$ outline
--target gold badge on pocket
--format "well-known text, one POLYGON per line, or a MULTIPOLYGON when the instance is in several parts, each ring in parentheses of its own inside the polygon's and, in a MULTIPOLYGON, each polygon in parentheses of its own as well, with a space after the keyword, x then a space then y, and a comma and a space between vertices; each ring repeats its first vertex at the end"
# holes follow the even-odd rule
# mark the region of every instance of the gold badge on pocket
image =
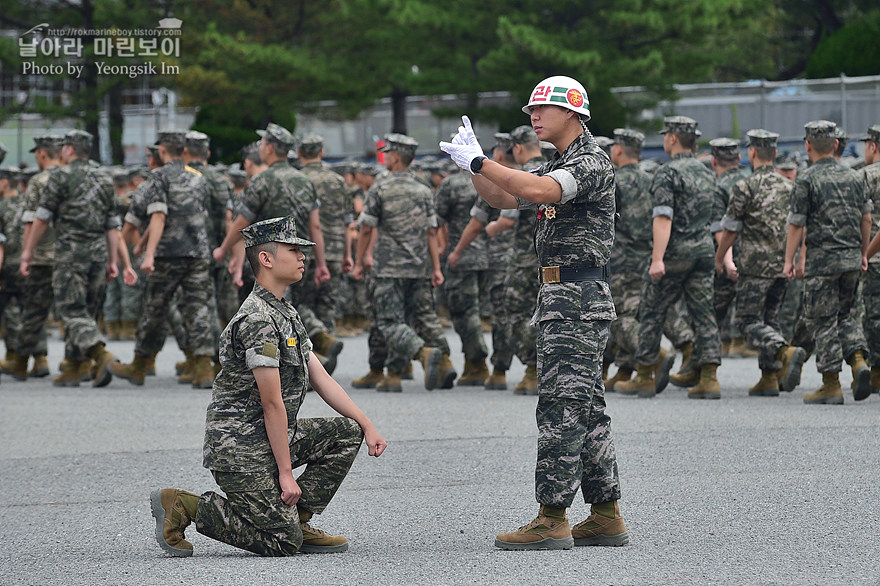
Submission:
POLYGON ((287 339, 287 345, 288 347, 292 347, 296 346, 296 338, 295 338, 292 337, 287 339))

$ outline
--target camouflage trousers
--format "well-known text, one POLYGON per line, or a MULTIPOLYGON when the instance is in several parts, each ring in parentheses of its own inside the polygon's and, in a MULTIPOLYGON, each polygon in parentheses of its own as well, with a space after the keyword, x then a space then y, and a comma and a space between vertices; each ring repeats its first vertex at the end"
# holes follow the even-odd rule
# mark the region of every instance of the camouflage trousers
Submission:
POLYGON ((848 358, 857 350, 861 350, 867 355, 867 346, 860 321, 856 317, 856 310, 861 271, 850 271, 831 275, 807 276, 804 280, 804 320, 806 329, 815 341, 817 370, 822 373, 827 372, 840 372, 842 360, 848 358))
POLYGON ((778 318, 780 326, 780 331, 785 339, 793 339, 794 333, 798 320, 802 315, 803 287, 803 279, 793 279, 787 281, 786 288, 782 303, 780 309, 778 318))
POLYGON ((775 277, 769 278, 744 275, 740 275, 736 283, 736 325, 748 341, 759 353, 758 359, 759 367, 765 371, 777 371, 783 366, 776 358, 779 349, 787 343, 780 331, 778 316, 787 284, 785 277, 775 277))
POLYGON ((7 352, 14 351, 18 352, 18 340, 20 335, 23 294, 23 279, 17 272, 17 268, 10 264, 5 267, 0 275, 0 314, 5 331, 4 338, 7 352))
POLYGON ((485 359, 489 354, 483 336, 480 318, 479 271, 461 271, 447 267, 444 285, 446 293, 447 304, 454 329, 461 339, 462 345, 462 350, 466 360, 477 361, 485 359))
POLYGON ((296 506, 287 506, 281 499, 281 491, 276 470, 260 474, 231 473, 214 471, 215 480, 226 494, 226 498, 214 492, 206 492, 200 497, 195 522, 197 532, 222 542, 264 556, 292 556, 299 550, 303 539, 298 512, 298 507, 319 515, 323 512, 341 485, 356 457, 363 439, 362 430, 354 420, 342 417, 302 419, 297 422, 297 429, 290 447, 293 469, 305 465, 305 470, 296 480, 303 493, 296 506))
POLYGON ((156 258, 154 271, 147 280, 144 296, 143 311, 139 320, 136 335, 135 354, 141 356, 153 356, 161 350, 167 333, 168 311, 175 293, 180 290, 179 304, 186 337, 185 347, 195 356, 214 356, 217 351, 218 338, 214 335, 218 324, 213 286, 209 273, 209 261, 205 259, 184 257, 170 258, 156 258))
POLYGON ((232 275, 228 271, 227 267, 224 264, 211 261, 210 273, 214 286, 219 324, 219 330, 222 331, 235 314, 240 306, 236 289, 233 283, 232 275))
MULTIPOLYGON (((480 285, 481 291, 487 294, 491 311, 488 315, 493 316, 492 335, 492 364, 497 365, 513 355, 515 346, 512 340, 505 338, 504 332, 509 330, 511 326, 505 323, 507 316, 504 311, 505 293, 505 270, 488 270, 481 272, 481 278, 480 285), (496 353, 500 357, 496 363, 495 357, 496 353)), ((487 317, 482 311, 483 317, 487 317)))
MULTIPOLYGON (((620 273, 612 272, 610 286, 618 318, 611 323, 609 341, 614 363, 620 368, 636 369, 637 365, 635 356, 638 350, 639 330, 639 309, 642 296, 642 289, 647 286, 641 274, 633 273, 620 273)), ((683 301, 679 300, 668 310, 664 319, 663 332, 676 348, 681 348, 684 344, 694 341, 694 334, 685 316, 683 301)))
POLYGON ((437 316, 435 309, 430 282, 424 278, 393 278, 377 277, 374 284, 374 299, 376 315, 376 323, 386 342, 388 356, 385 364, 390 372, 402 373, 423 346, 437 347, 447 354, 450 350, 437 316))
POLYGON ((124 283, 122 273, 112 280, 108 282, 103 309, 104 320, 108 322, 119 321, 128 321, 135 322, 139 319, 143 303, 143 294, 145 286, 145 275, 137 268, 138 282, 133 286, 129 286, 124 283))
POLYGON ((65 347, 65 357, 70 360, 81 361, 88 359, 90 350, 98 344, 105 342, 97 326, 97 317, 103 305, 106 285, 106 264, 102 262, 58 262, 53 269, 52 280, 56 312, 64 327, 65 347))
POLYGON ((47 355, 46 322, 54 300, 52 282, 53 266, 39 265, 30 267, 30 274, 24 281, 20 325, 16 347, 19 354, 28 356, 35 355, 47 355))
POLYGON ((880 366, 880 264, 872 263, 868 265, 868 270, 862 277, 862 285, 861 290, 865 313, 863 322, 866 341, 870 354, 871 366, 880 366))
POLYGON ((535 270, 524 269, 519 267, 511 266, 506 273, 504 282, 502 303, 496 316, 500 337, 508 342, 494 349, 491 361, 494 367, 500 370, 509 371, 514 353, 524 365, 537 365, 537 350, 536 346, 537 328, 529 324, 535 311, 540 284, 535 275, 535 270))
POLYGON ((651 280, 646 274, 647 281, 640 306, 639 343, 637 357, 638 363, 646 365, 656 363, 659 353, 664 321, 668 310, 683 296, 695 334, 693 361, 695 365, 721 364, 720 338, 715 318, 713 299, 714 291, 713 279, 714 271, 714 258, 709 256, 695 259, 676 259, 665 262, 666 274, 658 281, 651 280))
POLYGON ((368 275, 364 280, 366 284, 365 289, 369 302, 366 307, 368 312, 367 316, 371 323, 368 335, 368 345, 369 355, 368 359, 371 370, 378 371, 383 371, 388 358, 388 351, 386 342, 384 336, 378 326, 375 309, 375 277, 368 275))
POLYGON ((714 308, 716 319, 718 325, 720 338, 725 341, 729 341, 733 337, 738 337, 740 333, 736 325, 734 313, 735 309, 737 289, 736 282, 729 278, 725 273, 720 275, 716 272, 714 276, 714 308))
POLYGON ((610 419, 607 414, 602 377, 602 355, 609 333, 609 321, 546 320, 538 324, 537 345, 538 349, 537 364, 539 395, 536 413, 538 432, 536 473, 536 499, 539 504, 568 509, 580 487, 586 503, 602 503, 620 498, 620 485, 610 419))

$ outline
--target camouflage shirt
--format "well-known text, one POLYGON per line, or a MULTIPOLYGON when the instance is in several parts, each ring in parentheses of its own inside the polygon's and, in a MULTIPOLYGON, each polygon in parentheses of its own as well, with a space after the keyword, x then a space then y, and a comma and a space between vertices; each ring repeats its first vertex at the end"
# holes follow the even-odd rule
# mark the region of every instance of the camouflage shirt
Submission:
MULTIPOLYGON (((607 155, 598 145, 589 131, 585 131, 569 145, 563 153, 558 153, 548 162, 533 171, 537 175, 550 177, 559 183, 562 190, 561 200, 556 204, 540 205, 518 198, 520 210, 538 208, 535 242, 540 266, 558 266, 570 268, 604 267, 609 261, 614 237, 615 198, 614 187, 614 170, 607 155)), ((549 320, 613 320, 616 316, 608 282, 602 280, 583 281, 541 284, 533 323, 549 320)))
MULTIPOLYGON (((488 238, 487 243, 488 265, 489 270, 501 270, 512 261, 513 234, 512 231, 506 231, 499 234, 494 238, 488 238)), ((470 213, 471 217, 475 218, 485 225, 496 220, 500 217, 501 210, 491 207, 484 199, 480 198, 475 201, 470 213)))
POLYGON ((714 256, 714 247, 709 228, 715 208, 715 177, 707 168, 690 153, 680 153, 656 170, 650 189, 654 217, 665 216, 672 220, 671 234, 664 256, 664 260, 681 259, 692 259, 704 256, 714 256))
MULTIPOLYGON (((499 217, 506 217, 515 219, 516 223, 513 230, 513 241, 509 266, 528 271, 532 274, 538 269, 538 263, 534 237, 537 220, 536 214, 531 209, 521 214, 519 209, 505 209, 500 211, 499 217)), ((535 157, 524 164, 520 169, 530 171, 548 162, 545 157, 535 157)))
POLYGON ((192 258, 209 258, 210 252, 208 240, 208 184, 202 175, 194 169, 184 165, 181 159, 173 159, 152 172, 145 182, 144 197, 147 216, 160 212, 165 215, 165 226, 155 252, 155 258, 187 257, 192 258))
POLYGON ((787 231, 786 217, 793 183, 775 171, 773 165, 764 165, 755 170, 751 176, 737 182, 732 189, 727 209, 720 223, 723 229, 738 232, 738 272, 744 275, 769 278, 779 277, 783 271, 787 231))
MULTIPOLYGON (((30 180, 25 194, 24 209, 21 221, 25 224, 31 224, 35 219, 41 195, 46 189, 50 173, 59 166, 53 165, 41 171, 30 180)), ((36 246, 31 264, 35 266, 52 266, 54 262, 54 254, 56 238, 54 224, 49 224, 40 241, 36 246)))
POLYGON ((872 211, 872 203, 868 195, 865 176, 841 164, 833 157, 824 157, 797 175, 791 195, 788 223, 806 227, 806 276, 825 275, 860 270, 862 238, 860 225, 862 216, 872 211))
POLYGON ((24 226, 22 222, 25 200, 24 196, 18 195, 0 198, 0 244, 4 246, 3 267, 9 267, 10 270, 17 271, 21 258, 24 230, 24 226))
MULTIPOLYGON (((293 167, 285 160, 277 161, 251 180, 242 192, 235 211, 251 222, 255 222, 284 216, 293 215, 302 237, 310 240, 310 216, 312 211, 319 208, 320 204, 314 184, 307 176, 293 167)), ((310 247, 305 247, 301 250, 308 259, 311 255, 310 247)))
POLYGON ((203 175, 207 183, 209 194, 207 205, 208 220, 206 224, 208 232, 208 241, 211 248, 219 246, 224 241, 226 230, 226 211, 230 201, 233 197, 233 187, 231 181, 224 175, 216 169, 201 161, 193 161, 188 165, 203 175))
POLYGON ((260 394, 252 370, 259 367, 278 368, 280 377, 282 396, 288 416, 288 441, 292 440, 296 431, 297 415, 308 387, 308 360, 312 345, 297 312, 289 302, 278 298, 258 284, 253 289, 221 335, 219 356, 222 369, 214 381, 212 399, 207 409, 203 464, 206 468, 216 471, 250 473, 275 469, 276 465, 267 434, 260 394))
POLYGON ((116 203, 112 180, 104 171, 93 167, 86 160, 76 159, 67 166, 57 168, 51 172, 46 188, 41 194, 35 218, 54 224, 56 232, 55 264, 76 261, 106 263, 108 259, 106 231, 120 228, 120 221, 115 212, 116 203))
MULTIPOLYGON (((863 168, 862 172, 864 173, 866 180, 868 193, 873 205, 872 213, 872 227, 871 236, 873 237, 880 229, 880 160, 863 168)), ((880 255, 874 255, 868 262, 874 264, 880 263, 880 255)))
POLYGON ((303 167, 302 172, 314 183, 320 207, 320 223, 323 235, 326 260, 339 262, 343 261, 345 239, 346 219, 352 217, 352 209, 345 180, 337 173, 321 162, 314 162, 303 167))
POLYGON ((652 249, 653 227, 651 200, 649 194, 652 178, 636 164, 629 164, 617 169, 615 179, 615 193, 617 216, 615 227, 615 239, 611 257, 613 272, 622 274, 643 273, 650 263, 652 249))
POLYGON ((739 167, 735 167, 724 171, 716 178, 715 185, 715 207, 712 216, 712 221, 710 225, 710 232, 713 234, 722 230, 721 219, 727 210, 731 194, 731 191, 735 184, 745 177, 739 167))
POLYGON ((359 222, 378 229, 378 236, 373 254, 375 262, 372 272, 376 277, 391 278, 424 278, 429 274, 431 267, 427 245, 427 229, 437 226, 432 190, 416 179, 410 171, 406 170, 388 174, 377 180, 368 192, 359 222))
MULTIPOLYGON (((469 172, 462 171, 451 175, 443 180, 438 188, 435 196, 437 217, 448 225, 448 250, 453 250, 460 240, 463 232, 471 217, 470 212, 478 196, 471 180, 469 172)), ((459 271, 479 271, 486 270, 489 264, 487 236, 485 232, 481 230, 480 234, 468 245, 454 270, 459 271)))

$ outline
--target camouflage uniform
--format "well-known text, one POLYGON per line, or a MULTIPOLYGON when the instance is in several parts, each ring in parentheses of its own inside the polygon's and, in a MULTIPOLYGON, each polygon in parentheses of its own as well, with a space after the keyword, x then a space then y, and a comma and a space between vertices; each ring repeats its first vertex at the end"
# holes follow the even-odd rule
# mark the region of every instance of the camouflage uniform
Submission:
POLYGON ((199 533, 262 556, 283 556, 296 554, 304 538, 299 524, 298 507, 320 515, 335 494, 357 455, 363 436, 357 422, 343 417, 296 420, 308 386, 308 362, 312 346, 304 326, 292 305, 257 284, 221 335, 220 358, 222 369, 215 379, 212 399, 207 410, 203 465, 211 471, 226 497, 213 492, 204 492, 199 501, 195 523, 199 533), (263 410, 253 372, 258 367, 277 368, 281 379, 281 392, 287 412, 292 467, 307 466, 297 479, 303 494, 295 507, 282 503, 277 467, 267 435, 263 410))
MULTIPOLYGON (((5 330, 4 336, 7 352, 19 352, 18 343, 21 327, 21 313, 23 297, 23 281, 18 272, 21 256, 24 225, 21 220, 24 210, 25 198, 20 195, 4 197, 0 203, 0 242, 3 246, 4 252, 2 268, 0 275, 0 312, 5 330)), ((11 183, 15 183, 16 174, 7 172, 11 183)), ((42 354, 45 354, 45 341, 42 354)), ((0 168, 0 173, 5 172, 0 168)))
POLYGON ((693 365, 720 364, 720 341, 713 308, 714 249, 709 230, 714 205, 713 196, 715 181, 710 171, 689 152, 678 154, 658 169, 653 178, 650 191, 654 217, 665 216, 672 220, 670 237, 663 259, 667 273, 658 281, 649 280, 644 290, 640 308, 639 342, 637 358, 639 364, 647 365, 657 363, 664 320, 669 308, 683 295, 691 318, 696 336, 693 358, 693 365))
POLYGON ((301 171, 314 183, 320 205, 320 221, 324 244, 325 259, 330 275, 330 280, 316 288, 312 307, 318 317, 330 331, 335 327, 336 318, 341 315, 340 294, 343 287, 342 280, 342 265, 344 257, 345 233, 347 225, 354 218, 344 179, 322 162, 318 161, 305 165, 301 171))
POLYGON ((375 306, 376 325, 384 337, 388 354, 386 365, 390 373, 402 373, 423 346, 439 348, 445 353, 449 354, 449 347, 435 311, 431 286, 427 278, 429 267, 426 239, 428 230, 438 225, 431 190, 418 181, 409 169, 391 173, 376 182, 369 191, 359 222, 379 230, 374 252, 375 263, 372 272, 373 302, 375 306))
MULTIPOLYGON (((739 337, 738 328, 732 318, 737 288, 737 283, 724 273, 720 274, 715 273, 714 280, 715 297, 714 304, 716 319, 722 340, 728 341, 733 337, 739 337)), ((710 227, 710 231, 713 235, 722 230, 721 219, 728 207, 732 189, 736 183, 745 177, 741 170, 737 167, 726 170, 716 178, 715 195, 715 206, 710 227)), ((730 142, 721 142, 723 150, 735 150, 738 142, 727 139, 714 139, 711 143, 722 140, 730 142)), ((739 244, 735 243, 733 247, 734 261, 738 258, 739 244)))
POLYGON ((180 304, 182 317, 186 325, 186 347, 193 356, 215 356, 217 340, 213 334, 217 319, 213 285, 209 272, 209 254, 207 216, 208 186, 202 175, 178 159, 172 159, 153 171, 145 184, 144 194, 145 215, 139 216, 131 209, 124 219, 139 228, 146 228, 153 213, 165 214, 165 226, 155 252, 154 272, 149 276, 144 295, 143 309, 136 332, 135 355, 143 357, 154 357, 162 348, 167 331, 168 308, 177 289, 181 291, 180 304))
MULTIPOLYGON (((485 233, 481 232, 466 248, 456 267, 446 266, 444 270, 446 299, 454 329, 461 339, 463 353, 467 361, 483 361, 489 354, 483 338, 480 317, 479 278, 481 273, 488 269, 489 263, 487 240, 485 233)), ((448 225, 448 249, 455 249, 470 218, 470 211, 478 197, 468 172, 461 171, 443 180, 436 192, 436 215, 448 225)))
POLYGON ((787 227, 784 219, 789 203, 792 183, 774 170, 772 163, 755 169, 751 176, 736 183, 732 190, 727 210, 721 221, 722 229, 738 233, 738 266, 739 278, 736 284, 736 324, 752 346, 759 351, 758 362, 762 371, 778 371, 782 365, 777 360, 777 352, 787 343, 780 331, 778 314, 786 288, 786 280, 782 275, 787 227))
POLYGON ((804 317, 807 330, 815 340, 817 370, 822 373, 841 371, 841 359, 849 357, 859 349, 867 355, 867 346, 861 325, 854 316, 860 278, 862 237, 859 225, 864 214, 870 214, 872 207, 864 176, 842 165, 832 157, 818 159, 812 166, 798 174, 791 195, 788 223, 806 227, 806 260, 804 286, 804 317))
MULTIPOLYGON (((108 282, 105 300, 103 306, 103 316, 105 322, 129 322, 135 325, 140 316, 142 308, 144 284, 144 275, 137 268, 138 282, 133 286, 125 285, 123 272, 120 264, 120 271, 116 278, 108 282)), ((124 196, 116 195, 116 213, 122 219, 130 208, 131 194, 127 192, 124 196)), ((134 259, 133 246, 126 244, 130 259, 134 259)), ((124 245, 120 241, 120 246, 124 245)), ((133 267, 138 263, 133 263, 133 267)))
MULTIPOLYGON (((22 313, 17 349, 21 356, 46 355, 46 322, 54 300, 52 281, 56 238, 54 226, 50 224, 35 248, 28 275, 23 284, 22 313)), ((30 180, 25 196, 24 209, 21 220, 23 224, 31 224, 35 218, 39 203, 48 184, 50 174, 60 166, 53 165, 43 170, 30 180)), ((62 137, 56 137, 56 141, 60 141, 62 137)))
MULTIPOLYGON (((865 307, 864 330, 867 344, 871 354, 870 358, 873 368, 880 367, 880 255, 875 255, 870 259, 867 272, 863 275, 861 292, 865 307)), ((880 161, 876 161, 862 170, 866 179, 868 194, 876 211, 873 215, 872 236, 880 229, 880 161)), ((866 139, 880 144, 880 128, 875 126, 870 129, 866 139)))
POLYGON ((41 194, 35 218, 54 224, 56 233, 55 262, 52 278, 56 311, 64 327, 65 343, 65 357, 69 360, 79 362, 87 360, 92 349, 105 341, 97 328, 96 319, 103 303, 106 284, 106 266, 108 259, 107 232, 120 228, 120 221, 115 212, 115 195, 111 179, 102 171, 91 166, 87 160, 79 159, 52 171, 45 189, 41 194))
MULTIPOLYGON (((540 504, 560 508, 569 508, 580 486, 586 503, 602 503, 620 499, 620 485, 609 416, 605 412, 604 385, 602 379, 602 355, 615 313, 608 283, 600 277, 596 279, 541 284, 532 324, 537 326, 537 362, 539 397, 536 412, 538 439, 536 474, 536 499, 540 504)), ((563 186, 561 201, 553 205, 540 205, 519 199, 520 210, 538 208, 535 243, 540 265, 599 270, 609 263, 614 231, 614 174, 610 161, 586 129, 565 151, 534 171, 538 175, 552 177, 563 186)))

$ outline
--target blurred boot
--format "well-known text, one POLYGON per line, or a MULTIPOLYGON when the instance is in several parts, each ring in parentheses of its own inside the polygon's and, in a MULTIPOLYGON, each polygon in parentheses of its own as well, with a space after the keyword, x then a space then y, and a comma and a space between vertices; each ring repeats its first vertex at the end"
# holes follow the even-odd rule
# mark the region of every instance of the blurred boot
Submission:
POLYGON ((192 387, 206 389, 212 388, 214 379, 214 371, 211 357, 206 355, 194 356, 194 372, 193 376, 192 387))
POLYGON ((822 372, 823 384, 816 392, 805 395, 803 400, 805 404, 825 404, 840 405, 844 404, 844 400, 838 372, 822 372))
POLYGON ((377 392, 393 392, 397 393, 402 392, 402 386, 400 374, 391 372, 389 371, 387 375, 383 377, 381 381, 375 385, 377 392))
POLYGON ((369 373, 359 378, 353 379, 351 384, 355 388, 375 388, 382 380, 384 378, 382 369, 371 369, 369 373))
POLYGON ((780 383, 776 375, 776 371, 762 370, 762 375, 759 381, 749 389, 749 396, 778 396, 780 383))
POLYGON ((871 378, 871 372, 864 358, 862 350, 856 350, 847 361, 850 365, 852 370, 853 384, 852 388, 853 392, 853 396, 856 401, 860 401, 869 397, 872 393, 871 378))
POLYGON ((110 370, 114 375, 127 380, 132 384, 139 386, 143 385, 145 380, 149 358, 135 354, 132 363, 128 364, 123 364, 117 361, 110 364, 110 370))
POLYGON ((486 364, 485 357, 478 360, 466 360, 462 376, 458 378, 457 386, 482 386, 490 373, 486 364))
POLYGON ((495 367, 492 374, 484 380, 484 388, 488 390, 507 390, 506 371, 501 370, 497 367, 495 367))
POLYGON ((46 355, 34 355, 34 360, 32 368, 28 373, 28 376, 39 378, 45 377, 49 375, 50 371, 46 355))
POLYGON ((528 364, 523 379, 515 385, 513 392, 518 395, 538 395, 538 386, 536 365, 528 364))
POLYGON ((604 380, 604 385, 606 392, 614 392, 614 384, 621 383, 628 381, 632 378, 633 369, 626 367, 620 367, 613 377, 604 380))
POLYGON ((688 398, 695 399, 721 399, 721 393, 720 383, 717 379, 716 373, 718 365, 712 364, 703 364, 700 370, 700 379, 696 386, 688 390, 688 398))

